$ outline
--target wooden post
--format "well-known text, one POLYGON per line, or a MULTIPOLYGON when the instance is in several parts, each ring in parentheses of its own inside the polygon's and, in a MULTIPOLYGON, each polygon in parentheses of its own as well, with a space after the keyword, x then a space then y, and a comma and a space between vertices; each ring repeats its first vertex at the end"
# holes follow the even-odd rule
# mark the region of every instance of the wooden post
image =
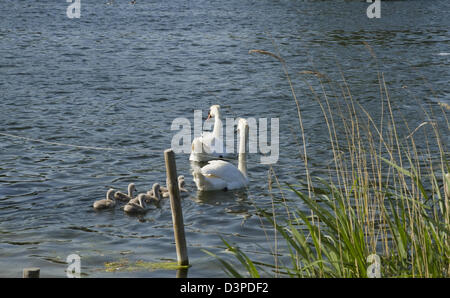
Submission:
POLYGON ((183 267, 176 270, 176 278, 187 278, 188 272, 188 268, 185 268, 183 267))
POLYGON ((34 268, 27 268, 23 269, 23 278, 39 278, 40 272, 40 268, 36 268, 38 267, 34 268))
POLYGON ((172 149, 168 149, 164 151, 164 152, 167 180, 167 187, 169 191, 170 198, 170 202, 172 213, 172 217, 175 240, 178 265, 183 266, 189 265, 186 242, 184 228, 183 217, 181 205, 181 200, 178 186, 178 182, 175 158, 175 155, 172 149))

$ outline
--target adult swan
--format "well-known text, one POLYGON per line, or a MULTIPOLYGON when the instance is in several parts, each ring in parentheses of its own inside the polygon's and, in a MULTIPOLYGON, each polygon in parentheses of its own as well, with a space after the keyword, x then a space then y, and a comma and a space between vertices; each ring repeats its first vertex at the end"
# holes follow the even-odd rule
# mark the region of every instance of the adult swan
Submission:
POLYGON ((224 146, 222 138, 222 122, 220 109, 220 105, 211 105, 207 120, 214 117, 214 126, 212 132, 203 132, 201 136, 194 138, 191 148, 191 152, 189 160, 196 162, 205 162, 213 159, 222 158, 224 154, 224 146))
POLYGON ((210 161, 204 167, 195 169, 193 173, 194 181, 199 191, 227 190, 232 190, 246 187, 249 182, 247 176, 246 154, 245 152, 246 144, 248 140, 248 122, 242 118, 238 122, 238 130, 240 143, 239 144, 239 149, 238 168, 229 162, 221 160, 214 160, 210 161))

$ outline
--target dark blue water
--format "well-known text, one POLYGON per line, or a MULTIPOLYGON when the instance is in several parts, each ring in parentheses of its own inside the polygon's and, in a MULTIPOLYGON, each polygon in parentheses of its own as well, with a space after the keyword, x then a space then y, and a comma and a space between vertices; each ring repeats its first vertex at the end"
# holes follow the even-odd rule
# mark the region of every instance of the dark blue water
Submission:
MULTIPOLYGON (((449 73, 450 56, 449 1, 383 1, 381 19, 369 19, 366 15, 367 3, 360 1, 138 1, 136 5, 117 0, 112 6, 103 1, 81 0, 81 18, 69 19, 66 15, 67 1, 24 1, 0 0, 0 112, 0 203, 0 277, 18 277, 24 267, 38 266, 43 277, 65 277, 66 256, 75 253, 81 255, 82 273, 90 277, 130 276, 175 277, 175 271, 105 273, 104 263, 121 260, 154 262, 171 261, 176 259, 169 202, 141 217, 126 216, 121 209, 99 213, 92 211, 92 202, 103 197, 109 187, 125 190, 128 183, 134 182, 139 190, 148 190, 154 182, 165 182, 163 150, 169 148, 174 131, 169 130, 174 118, 183 117, 193 120, 193 110, 202 110, 205 118, 210 105, 221 104, 227 117, 280 118, 280 158, 274 167, 281 181, 295 183, 304 178, 304 164, 299 158, 297 110, 287 81, 280 63, 271 57, 248 53, 252 48, 278 52, 285 60, 301 105, 312 175, 327 175, 327 167, 332 163, 328 135, 320 109, 299 72, 307 70, 317 70, 340 82, 343 71, 354 98, 377 117, 380 112, 378 70, 384 73, 394 109, 415 128, 426 119, 421 107, 436 109, 433 120, 440 124, 444 146, 449 143, 448 124, 439 103, 450 104, 449 73), (369 44, 378 59, 373 59, 363 41, 369 44), (59 143, 97 148, 86 148, 58 145, 59 143), (43 140, 54 144, 33 141, 29 139, 43 140)), ((269 253, 276 247, 282 253, 282 243, 274 244, 274 236, 270 228, 256 213, 256 208, 272 209, 272 197, 268 191, 268 166, 259 164, 259 154, 249 155, 249 191, 233 193, 198 194, 192 181, 187 154, 177 156, 178 173, 186 176, 193 194, 182 202, 190 261, 189 277, 225 276, 216 260, 204 253, 202 249, 227 257, 220 235, 255 259, 272 263, 274 257, 269 253)), ((309 78, 310 84, 320 92, 319 81, 309 78)))

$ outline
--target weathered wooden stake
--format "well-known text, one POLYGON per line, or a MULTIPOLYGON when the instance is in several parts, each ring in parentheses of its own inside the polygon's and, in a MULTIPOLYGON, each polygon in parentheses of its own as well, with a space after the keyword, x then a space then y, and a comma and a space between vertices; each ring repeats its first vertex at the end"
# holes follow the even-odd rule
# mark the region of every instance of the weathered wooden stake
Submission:
POLYGON ((176 278, 187 278, 188 272, 188 268, 183 267, 176 270, 176 278))
POLYGON ((175 155, 172 149, 168 149, 164 151, 164 152, 167 180, 167 187, 169 191, 173 225, 175 240, 178 265, 183 266, 189 265, 186 241, 185 237, 183 217, 181 205, 181 200, 178 186, 178 182, 175 158, 175 155))
POLYGON ((34 267, 36 268, 27 268, 23 269, 23 278, 39 278, 40 272, 40 268, 34 267))

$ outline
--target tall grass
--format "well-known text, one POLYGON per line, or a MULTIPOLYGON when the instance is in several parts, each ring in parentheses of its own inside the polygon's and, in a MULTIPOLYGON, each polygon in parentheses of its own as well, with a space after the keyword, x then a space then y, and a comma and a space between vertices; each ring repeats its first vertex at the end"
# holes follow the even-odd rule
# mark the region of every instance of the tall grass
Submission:
MULTIPOLYGON (((353 98, 342 71, 340 81, 336 82, 316 70, 306 70, 301 73, 303 79, 321 110, 328 131, 334 164, 329 179, 311 177, 307 166, 308 154, 303 146, 307 181, 303 186, 287 185, 287 189, 295 194, 307 209, 288 206, 289 218, 279 219, 276 214, 258 210, 271 224, 275 231, 286 241, 290 261, 283 263, 276 258, 274 264, 253 262, 238 248, 225 243, 241 265, 237 266, 218 257, 227 273, 236 277, 246 276, 259 277, 263 270, 265 275, 299 277, 367 277, 379 256, 381 277, 450 277, 450 194, 444 192, 445 174, 449 172, 448 154, 440 134, 442 129, 447 135, 449 127, 445 110, 441 109, 447 127, 441 127, 435 120, 432 109, 422 108, 428 120, 413 129, 409 127, 409 122, 395 114, 383 73, 378 71, 381 112, 377 119, 353 98), (316 92, 309 79, 319 80, 320 89, 316 92)), ((264 51, 254 50, 250 52, 272 56, 279 60, 287 77, 298 112, 301 133, 304 142, 305 134, 301 117, 300 103, 297 99, 285 62, 279 55, 264 51)), ((273 168, 271 174, 279 181, 273 168)), ((370 47, 366 45, 375 59, 375 55, 370 47)))

